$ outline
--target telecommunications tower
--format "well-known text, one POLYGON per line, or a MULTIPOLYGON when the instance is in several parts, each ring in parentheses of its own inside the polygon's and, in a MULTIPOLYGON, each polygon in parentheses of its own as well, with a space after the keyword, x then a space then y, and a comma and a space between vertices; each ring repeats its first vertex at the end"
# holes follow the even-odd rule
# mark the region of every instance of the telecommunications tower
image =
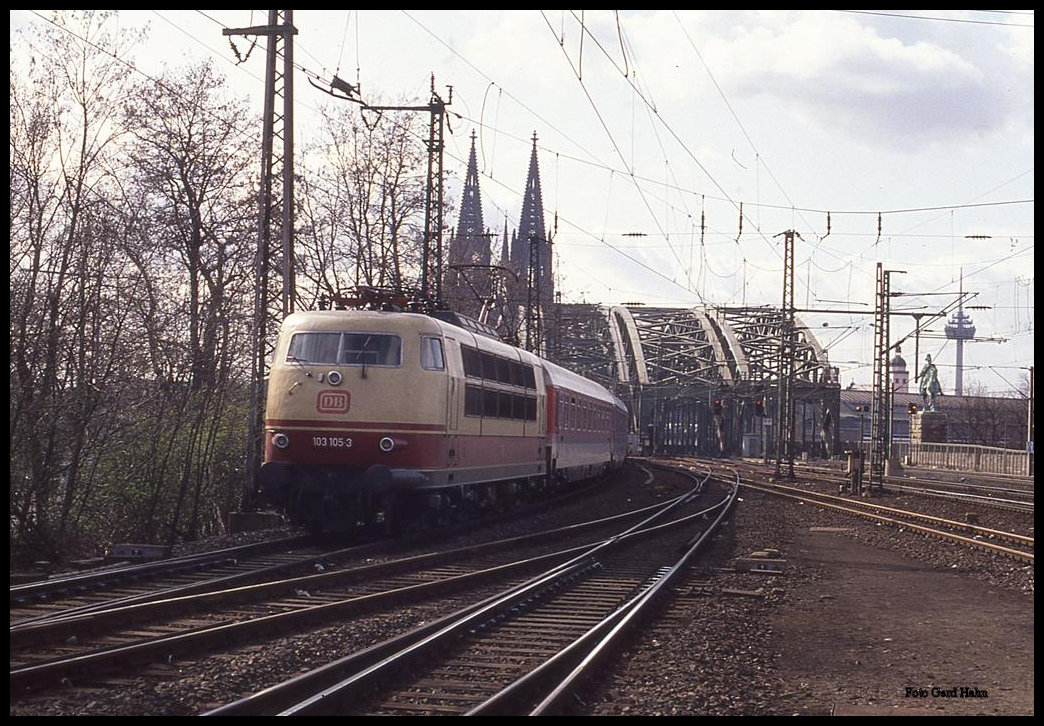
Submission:
POLYGON ((963 395, 963 346, 965 341, 973 338, 976 331, 971 318, 963 312, 963 272, 961 278, 959 305, 957 312, 953 314, 945 326, 945 334, 948 339, 956 340, 956 370, 954 395, 959 396, 963 395))

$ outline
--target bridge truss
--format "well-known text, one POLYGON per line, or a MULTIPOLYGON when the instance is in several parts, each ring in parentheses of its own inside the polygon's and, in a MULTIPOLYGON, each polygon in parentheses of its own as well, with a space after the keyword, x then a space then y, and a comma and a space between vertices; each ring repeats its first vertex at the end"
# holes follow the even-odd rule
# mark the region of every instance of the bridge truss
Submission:
MULTIPOLYGON (((775 453, 778 438, 776 410, 779 401, 781 352, 785 319, 779 308, 764 307, 655 308, 638 305, 610 306, 583 304, 556 305, 546 354, 555 362, 601 383, 628 402, 636 435, 635 448, 650 453, 767 457, 775 453)), ((791 391, 795 411, 792 440, 798 450, 812 456, 833 455, 838 447, 839 388, 837 373, 812 332, 796 318, 793 339, 791 391)))

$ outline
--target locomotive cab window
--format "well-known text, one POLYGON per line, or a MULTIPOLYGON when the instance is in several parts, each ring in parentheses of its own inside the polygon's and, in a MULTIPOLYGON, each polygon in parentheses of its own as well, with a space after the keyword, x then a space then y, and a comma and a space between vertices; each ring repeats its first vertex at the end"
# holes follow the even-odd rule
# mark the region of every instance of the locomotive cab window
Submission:
POLYGON ((429 370, 443 370, 445 366, 442 340, 438 338, 423 336, 421 339, 420 360, 422 368, 429 370))
POLYGON ((401 341, 398 336, 385 334, 340 332, 336 333, 313 333, 296 333, 291 340, 287 356, 288 360, 314 364, 335 365, 397 366, 401 365, 401 341))
POLYGON ((288 360, 301 362, 322 364, 326 363, 333 364, 337 362, 341 333, 298 333, 293 336, 288 351, 288 360))

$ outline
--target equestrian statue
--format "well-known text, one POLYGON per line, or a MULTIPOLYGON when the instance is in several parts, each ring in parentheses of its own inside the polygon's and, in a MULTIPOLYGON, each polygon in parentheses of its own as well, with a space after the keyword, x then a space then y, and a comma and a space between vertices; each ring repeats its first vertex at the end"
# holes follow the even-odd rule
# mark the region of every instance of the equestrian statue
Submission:
POLYGON ((936 367, 933 362, 930 354, 926 356, 926 363, 919 374, 919 392, 922 397, 924 411, 936 411, 936 404, 937 396, 942 395, 942 390, 938 379, 938 375, 936 367))

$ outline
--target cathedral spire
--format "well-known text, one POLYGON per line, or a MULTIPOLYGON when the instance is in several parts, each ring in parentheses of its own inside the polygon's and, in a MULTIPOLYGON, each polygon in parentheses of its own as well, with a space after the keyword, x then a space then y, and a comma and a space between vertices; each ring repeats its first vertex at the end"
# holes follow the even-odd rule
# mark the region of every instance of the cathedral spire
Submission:
POLYGON ((509 240, 507 215, 505 214, 504 226, 503 231, 501 253, 501 265, 507 268, 510 264, 510 244, 509 240))
POLYGON ((545 305, 553 299, 553 288, 551 250, 551 244, 546 235, 538 161, 537 136, 535 131, 532 138, 533 144, 521 215, 517 237, 512 247, 512 264, 517 271, 530 270, 531 263, 539 261, 538 270, 531 270, 529 274, 534 277, 539 288, 538 296, 545 305))
POLYGON ((471 146, 460 211, 459 218, 450 252, 450 264, 471 264, 475 263, 488 264, 490 260, 489 241, 484 228, 478 177, 475 140, 475 133, 472 131, 471 146))
POLYGON ((443 296, 450 307, 466 315, 477 316, 489 289, 488 271, 469 266, 491 264, 490 235, 486 233, 483 221, 475 145, 476 134, 472 131, 470 152, 458 222, 451 240, 443 296))
MULTIPOLYGON (((521 269, 525 269, 529 264, 529 247, 533 244, 542 244, 545 248, 547 243, 545 230, 537 151, 537 136, 534 131, 531 156, 518 233, 519 242, 513 254, 513 262, 521 269)), ((541 253, 541 267, 547 260, 541 253)))

